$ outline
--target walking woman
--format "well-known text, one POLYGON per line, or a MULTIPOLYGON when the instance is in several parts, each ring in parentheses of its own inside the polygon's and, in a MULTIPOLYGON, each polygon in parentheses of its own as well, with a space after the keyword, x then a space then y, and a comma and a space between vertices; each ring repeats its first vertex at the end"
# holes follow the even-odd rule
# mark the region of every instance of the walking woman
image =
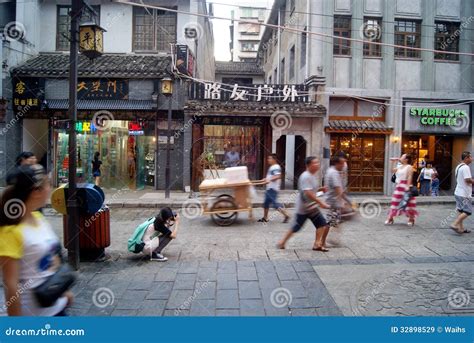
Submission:
POLYGON ((50 192, 50 182, 42 166, 36 164, 21 166, 10 175, 11 185, 5 189, 0 198, 0 258, 5 296, 5 308, 9 316, 64 316, 66 307, 71 303, 73 297, 71 292, 66 291, 54 298, 50 296, 49 306, 41 305, 38 300, 39 291, 37 287, 44 284, 50 277, 58 272, 61 262, 61 245, 50 225, 37 209, 46 205, 50 192))
POLYGON ((101 153, 97 152, 94 154, 94 158, 92 162, 92 172, 94 179, 95 185, 98 186, 100 185, 101 170, 100 170, 102 162, 102 161, 99 160, 100 154, 101 153))
POLYGON ((412 187, 413 177, 412 156, 408 154, 403 154, 399 159, 395 158, 391 158, 392 164, 398 161, 401 163, 392 169, 396 176, 396 184, 394 192, 392 196, 390 209, 387 220, 385 221, 385 225, 390 225, 394 223, 394 217, 405 214, 408 218, 407 226, 413 226, 418 213, 416 209, 416 201, 414 196, 410 197, 406 206, 400 206, 406 192, 409 192, 411 185, 412 187))

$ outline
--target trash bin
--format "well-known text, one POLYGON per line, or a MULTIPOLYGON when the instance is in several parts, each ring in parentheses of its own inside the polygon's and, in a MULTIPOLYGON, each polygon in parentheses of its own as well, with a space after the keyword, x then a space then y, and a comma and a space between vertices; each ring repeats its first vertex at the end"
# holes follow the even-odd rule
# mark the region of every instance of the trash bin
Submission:
MULTIPOLYGON (((110 246, 110 209, 103 205, 105 197, 101 188, 92 184, 82 183, 77 185, 77 194, 79 209, 79 237, 80 259, 83 261, 93 261, 105 257, 105 248, 110 246)), ((54 209, 63 214, 64 244, 68 248, 69 237, 68 230, 68 217, 67 213, 66 200, 68 196, 68 188, 67 185, 54 190, 51 199, 51 204, 54 209)))
MULTIPOLYGON (((80 230, 79 235, 80 259, 83 261, 94 261, 105 257, 105 250, 110 244, 110 209, 105 206, 94 214, 88 214, 80 213, 79 218, 79 225, 80 230)), ((63 215, 64 239, 64 243, 66 247, 69 240, 68 233, 68 215, 63 215)))

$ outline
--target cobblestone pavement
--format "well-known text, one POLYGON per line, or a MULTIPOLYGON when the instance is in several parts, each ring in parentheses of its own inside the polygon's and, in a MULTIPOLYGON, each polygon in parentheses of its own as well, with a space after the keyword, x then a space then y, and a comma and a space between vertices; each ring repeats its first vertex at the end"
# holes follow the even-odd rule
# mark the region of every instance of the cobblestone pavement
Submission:
MULTIPOLYGON (((136 225, 155 213, 151 209, 112 209, 112 243, 108 251, 112 259, 99 263, 82 263, 79 281, 73 288, 77 298, 70 314, 77 315, 226 316, 379 315, 472 315, 474 294, 472 280, 474 253, 474 234, 458 235, 447 227, 455 214, 451 206, 425 206, 419 208, 420 217, 413 228, 406 226, 406 219, 399 218, 394 226, 383 226, 387 209, 375 205, 364 209, 362 214, 331 232, 329 238, 331 249, 329 253, 313 252, 311 248, 314 238, 314 230, 309 224, 290 241, 286 250, 278 250, 274 246, 290 225, 281 223, 282 217, 273 214, 269 226, 249 220, 243 214, 237 223, 229 227, 218 227, 206 216, 197 216, 190 219, 183 216, 179 236, 163 252, 171 260, 165 263, 153 262, 126 252, 126 242, 136 225)), ((49 211, 48 218, 61 236, 62 218, 49 211)), ((256 211, 255 218, 261 217, 262 211, 256 211)), ((465 226, 473 226, 469 220, 465 226)))

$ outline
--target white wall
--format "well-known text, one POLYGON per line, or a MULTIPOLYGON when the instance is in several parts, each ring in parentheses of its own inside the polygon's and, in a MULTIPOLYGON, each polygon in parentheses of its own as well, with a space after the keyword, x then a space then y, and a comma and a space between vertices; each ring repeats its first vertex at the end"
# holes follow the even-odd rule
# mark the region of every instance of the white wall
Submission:
MULTIPOLYGON (((440 62, 435 64, 435 91, 460 91, 461 83, 461 65, 458 63, 450 63, 440 62)), ((469 75, 465 78, 468 80, 470 79, 469 75)))
POLYGON ((411 60, 395 60, 396 90, 421 90, 421 61, 411 60))

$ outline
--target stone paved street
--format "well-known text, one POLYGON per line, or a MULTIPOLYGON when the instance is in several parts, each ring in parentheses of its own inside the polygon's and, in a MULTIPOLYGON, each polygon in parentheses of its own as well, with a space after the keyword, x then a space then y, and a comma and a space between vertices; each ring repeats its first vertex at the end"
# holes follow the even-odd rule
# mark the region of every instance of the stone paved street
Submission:
MULTIPOLYGON (((153 210, 125 209, 112 209, 112 244, 108 251, 112 259, 99 263, 83 263, 78 283, 73 287, 77 298, 70 314, 79 315, 214 316, 265 316, 378 315, 474 315, 474 286, 472 280, 474 253, 474 234, 458 235, 446 227, 454 213, 451 206, 419 206, 420 216, 415 227, 409 228, 401 218, 392 226, 383 226, 386 208, 376 207, 330 233, 329 242, 332 247, 329 253, 319 253, 311 250, 315 230, 308 224, 289 244, 286 250, 277 250, 274 245, 290 225, 282 224, 280 216, 273 216, 269 226, 247 220, 247 215, 241 215, 238 223, 229 227, 218 227, 206 216, 189 219, 183 217, 178 239, 170 244, 163 252, 171 260, 165 263, 151 262, 126 252, 126 241, 136 225, 153 214, 153 210)), ((48 212, 48 218, 61 236, 61 217, 48 212)), ((257 210, 254 217, 259 218, 263 212, 257 210)), ((472 221, 468 220, 467 225, 472 227, 472 221)))

